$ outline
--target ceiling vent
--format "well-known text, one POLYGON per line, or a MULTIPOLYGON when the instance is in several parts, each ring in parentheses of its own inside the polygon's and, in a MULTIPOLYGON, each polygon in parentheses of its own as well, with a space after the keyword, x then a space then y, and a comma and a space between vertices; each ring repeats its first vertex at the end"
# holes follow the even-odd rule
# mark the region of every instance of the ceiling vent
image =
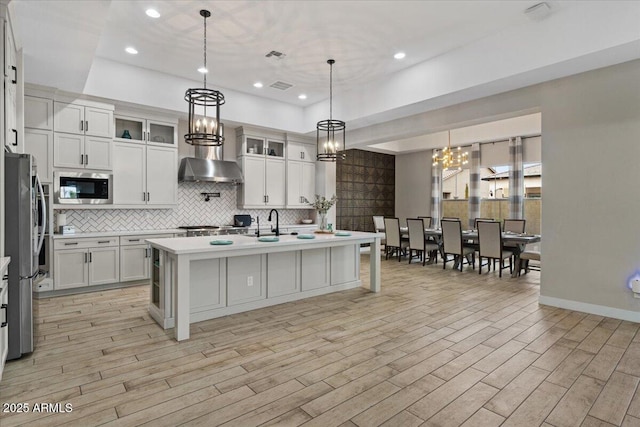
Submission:
POLYGON ((534 5, 524 10, 524 14, 530 19, 534 21, 540 21, 548 17, 551 13, 551 9, 548 3, 544 2, 534 5))
POLYGON ((292 87, 293 87, 293 85, 285 82, 280 81, 276 81, 270 85, 270 87, 281 90, 286 90, 292 87))
POLYGON ((270 58, 272 57, 276 59, 282 59, 287 55, 283 53, 278 51, 273 50, 271 51, 265 55, 265 57, 270 58))

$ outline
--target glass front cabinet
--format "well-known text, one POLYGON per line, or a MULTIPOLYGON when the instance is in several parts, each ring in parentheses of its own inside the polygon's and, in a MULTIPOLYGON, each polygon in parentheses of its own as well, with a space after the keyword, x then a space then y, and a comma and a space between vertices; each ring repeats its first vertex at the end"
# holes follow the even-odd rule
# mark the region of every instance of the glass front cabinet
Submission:
POLYGON ((132 117, 128 116, 114 115, 114 138, 118 142, 145 143, 151 145, 177 147, 177 123, 166 122, 149 119, 132 117))

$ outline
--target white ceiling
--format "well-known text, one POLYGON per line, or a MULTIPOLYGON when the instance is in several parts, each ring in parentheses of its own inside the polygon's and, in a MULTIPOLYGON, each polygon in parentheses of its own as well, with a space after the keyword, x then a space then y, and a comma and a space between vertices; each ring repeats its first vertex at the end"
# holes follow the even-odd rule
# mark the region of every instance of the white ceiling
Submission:
POLYGON ((227 118, 241 122, 252 119, 242 116, 249 103, 258 105, 264 116, 254 119, 256 124, 308 132, 327 110, 329 58, 334 58, 334 115, 346 120, 351 129, 396 118, 586 70, 640 57, 640 2, 608 1, 548 1, 553 14, 543 21, 532 21, 522 12, 538 1, 223 1, 161 0, 113 1, 45 1, 15 0, 11 4, 17 37, 25 58, 25 81, 68 91, 151 105, 177 111, 185 108, 144 94, 128 95, 117 92, 117 86, 136 81, 151 81, 160 74, 168 92, 165 97, 182 102, 180 90, 203 77, 195 70, 202 65, 203 21, 198 10, 208 8, 213 14, 208 21, 208 85, 225 90, 228 102, 238 99, 227 118), (294 85, 284 92, 268 86, 277 80, 294 85), (264 57, 272 49, 287 54, 282 60, 264 57), (163 16, 153 20, 143 12, 153 6, 163 16), (396 51, 405 51, 408 57, 400 61, 392 58, 396 51), (133 56, 124 52, 125 46, 134 46, 140 54, 133 56), (255 80, 265 83, 262 89, 253 88, 255 80), (302 92, 309 97, 303 101, 296 97, 302 92), (294 117, 294 124, 287 124, 286 117, 294 117), (112 76, 113 82, 105 82, 105 76, 112 76))

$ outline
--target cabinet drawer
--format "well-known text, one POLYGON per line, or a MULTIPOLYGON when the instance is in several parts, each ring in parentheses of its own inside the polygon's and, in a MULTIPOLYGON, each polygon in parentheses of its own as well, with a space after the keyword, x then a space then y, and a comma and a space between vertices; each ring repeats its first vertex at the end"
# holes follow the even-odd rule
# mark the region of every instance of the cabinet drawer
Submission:
POLYGON ((87 248, 94 248, 114 246, 119 246, 119 238, 116 236, 109 236, 111 237, 95 238, 88 238, 66 239, 58 239, 54 240, 54 250, 66 249, 87 248))
POLYGON ((173 237, 173 234, 159 234, 153 235, 150 234, 146 235, 138 235, 124 236, 120 236, 120 246, 138 245, 145 244, 145 239, 151 239, 166 238, 173 237))

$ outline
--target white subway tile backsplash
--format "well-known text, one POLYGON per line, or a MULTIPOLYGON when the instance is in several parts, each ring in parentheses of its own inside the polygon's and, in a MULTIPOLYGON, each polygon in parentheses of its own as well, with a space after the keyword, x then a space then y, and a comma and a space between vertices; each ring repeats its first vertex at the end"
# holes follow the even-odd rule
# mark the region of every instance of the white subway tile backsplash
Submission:
MULTIPOLYGON (((180 183, 178 187, 178 206, 173 209, 78 209, 57 210, 56 213, 65 213, 67 217, 67 224, 75 226, 77 232, 90 232, 120 230, 134 231, 139 230, 175 228, 179 226, 190 225, 227 225, 233 223, 233 215, 238 214, 249 214, 253 217, 260 216, 261 223, 267 224, 267 217, 270 209, 254 209, 242 210, 236 208, 236 199, 237 187, 229 184, 207 183, 180 183), (205 202, 201 192, 220 193, 220 198, 212 197, 209 202, 205 202)), ((293 210, 279 209, 280 216, 279 220, 281 224, 299 224, 301 219, 315 217, 312 209, 293 210)))

